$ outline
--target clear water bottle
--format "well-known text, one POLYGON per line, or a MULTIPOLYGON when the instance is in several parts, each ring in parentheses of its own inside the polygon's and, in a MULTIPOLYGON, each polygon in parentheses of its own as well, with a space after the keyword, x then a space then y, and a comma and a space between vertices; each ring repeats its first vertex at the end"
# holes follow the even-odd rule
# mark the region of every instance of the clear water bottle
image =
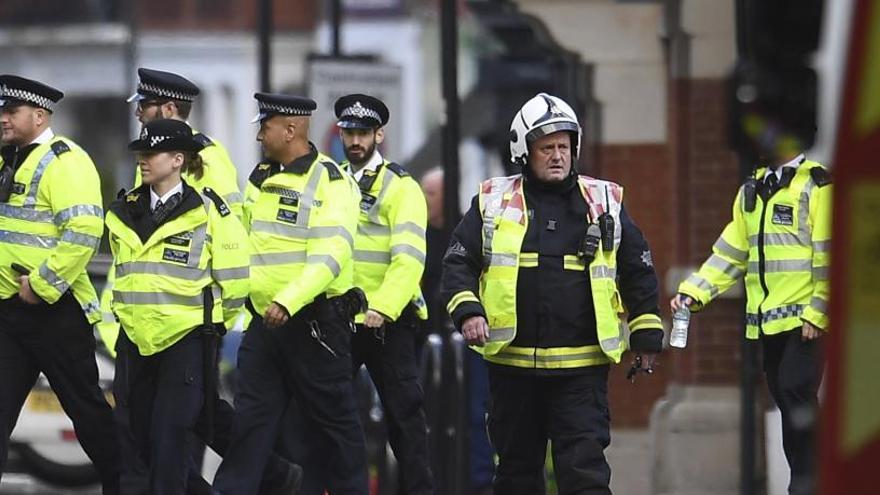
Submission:
POLYGON ((670 336, 670 346, 678 348, 685 348, 687 344, 688 330, 691 312, 688 306, 682 305, 673 315, 673 321, 672 330, 670 336))

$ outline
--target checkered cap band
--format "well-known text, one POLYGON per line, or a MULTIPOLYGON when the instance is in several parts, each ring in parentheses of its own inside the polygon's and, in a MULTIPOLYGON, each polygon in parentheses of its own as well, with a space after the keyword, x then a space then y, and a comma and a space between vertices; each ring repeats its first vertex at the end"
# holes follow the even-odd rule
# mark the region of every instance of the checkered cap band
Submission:
POLYGON ((309 116, 313 113, 311 110, 271 103, 260 101, 258 103, 260 112, 263 113, 273 112, 288 115, 305 116, 309 116))
POLYGON ((146 93, 175 100, 186 101, 193 102, 197 96, 195 94, 180 92, 156 85, 140 82, 138 86, 138 93, 146 93))
POLYGON ((376 120, 382 123, 382 120, 378 112, 363 106, 360 102, 356 102, 354 105, 350 106, 343 110, 340 117, 346 117, 348 116, 360 118, 366 118, 368 117, 376 120))
POLYGON ((0 99, 16 99, 29 102, 46 109, 54 112, 55 102, 48 98, 25 90, 14 88, 10 88, 7 86, 0 86, 0 99))

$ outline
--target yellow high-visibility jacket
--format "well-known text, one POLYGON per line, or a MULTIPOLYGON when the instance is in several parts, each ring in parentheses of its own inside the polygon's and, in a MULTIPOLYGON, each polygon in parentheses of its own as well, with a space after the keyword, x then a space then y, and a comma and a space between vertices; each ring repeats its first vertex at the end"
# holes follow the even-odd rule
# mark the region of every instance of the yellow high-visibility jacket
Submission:
MULTIPOLYGON (((68 138, 56 136, 33 149, 15 173, 12 193, 8 201, 0 204, 0 298, 11 298, 19 292, 18 274, 10 267, 11 263, 17 263, 30 270, 30 283, 33 290, 44 301, 53 304, 69 289, 83 308, 88 320, 93 324, 100 319, 99 304, 95 290, 86 272, 87 265, 98 248, 103 231, 103 215, 100 182, 96 168, 88 154, 68 138)), ((3 163, 0 157, 0 166, 13 166, 3 163)))
POLYGON ((141 355, 150 355, 163 351, 204 323, 204 288, 210 287, 214 301, 211 309, 212 323, 222 323, 236 314, 242 308, 249 290, 249 254, 244 228, 217 193, 207 187, 201 194, 184 182, 182 199, 169 218, 143 241, 136 230, 137 214, 149 215, 149 187, 144 185, 116 200, 111 206, 107 218, 115 275, 113 289, 112 310, 129 338, 138 348, 141 355))
MULTIPOLYGON (((203 174, 199 179, 192 174, 186 173, 182 174, 182 178, 196 190, 201 190, 207 187, 213 190, 223 198, 228 207, 237 218, 242 219, 242 196, 238 185, 237 170, 226 149, 220 142, 194 130, 194 136, 204 147, 199 153, 204 163, 203 174)), ((110 353, 115 356, 115 344, 119 330, 119 323, 115 318, 111 310, 114 275, 112 265, 100 297, 101 319, 96 326, 102 340, 110 353)), ((135 189, 143 183, 138 168, 134 182, 135 189)), ((234 316, 227 324, 231 324, 235 320, 234 316)))
MULTIPOLYGON (((698 310, 728 289, 744 275, 747 297, 746 320, 746 337, 756 340, 761 333, 771 335, 799 328, 804 320, 822 329, 828 330, 827 304, 829 293, 828 270, 830 261, 831 213, 831 181, 827 170, 817 162, 803 161, 783 179, 780 189, 767 201, 758 193, 754 211, 746 211, 743 187, 738 193, 733 206, 732 219, 713 246, 713 253, 697 272, 693 274, 680 285, 679 292, 695 299, 694 310, 698 310)), ((761 168, 755 173, 758 178, 763 179, 767 169, 761 168)), ((765 186, 758 184, 759 191, 765 186)))
POLYGON ((251 288, 250 300, 257 314, 263 314, 271 303, 275 302, 284 307, 291 316, 295 314, 321 294, 331 297, 343 294, 353 286, 353 266, 352 253, 358 218, 358 204, 360 197, 355 181, 331 159, 320 153, 312 145, 310 153, 297 159, 283 167, 257 167, 251 177, 252 188, 250 198, 254 201, 249 208, 251 250, 251 288))
MULTIPOLYGON (((413 303, 417 316, 421 319, 427 319, 427 307, 421 292, 420 283, 425 263, 425 233, 427 222, 427 207, 421 188, 405 169, 398 164, 385 161, 375 170, 366 170, 358 184, 361 192, 360 215, 354 247, 354 285, 365 291, 370 308, 395 322, 409 303, 413 303)), ((358 315, 357 322, 363 321, 363 315, 358 315)), ((348 162, 342 164, 343 169, 349 167, 348 162)))

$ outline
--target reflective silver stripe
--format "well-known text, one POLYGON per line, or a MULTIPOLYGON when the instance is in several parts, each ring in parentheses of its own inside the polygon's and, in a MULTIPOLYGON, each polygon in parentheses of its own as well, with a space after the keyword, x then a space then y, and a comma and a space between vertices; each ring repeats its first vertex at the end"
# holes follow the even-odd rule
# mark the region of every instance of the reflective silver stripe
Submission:
MULTIPOLYGON (((809 272, 812 268, 811 260, 770 260, 764 262, 764 269, 765 273, 794 272, 809 272)), ((758 273, 760 262, 749 262, 749 267, 748 269, 750 273, 758 273)))
POLYGON ((299 211, 297 216, 296 225, 302 227, 307 227, 309 223, 310 211, 316 196, 317 188, 323 171, 326 167, 322 163, 315 161, 312 165, 312 170, 305 189, 302 194, 299 204, 299 211))
POLYGON ((247 297, 240 297, 242 298, 226 299, 222 300, 222 307, 229 309, 237 308, 243 306, 247 300, 247 297))
POLYGON ((405 223, 396 224, 393 228, 393 233, 398 234, 408 232, 416 235, 423 240, 425 237, 425 229, 421 227, 417 224, 413 222, 403 222, 405 223))
POLYGON ((80 233, 69 230, 62 232, 61 241, 79 245, 95 250, 97 250, 100 244, 101 238, 87 234, 80 233))
POLYGON ((390 252, 382 251, 354 250, 353 257, 355 261, 364 262, 380 263, 385 264, 390 264, 391 260, 391 256, 390 252))
POLYGON ((278 222, 266 221, 253 221, 250 229, 254 232, 259 232, 268 233, 295 239, 307 239, 307 229, 296 225, 283 224, 278 222))
POLYGON ((504 253, 491 253, 488 258, 488 264, 491 266, 508 266, 513 267, 517 266, 519 256, 518 254, 504 253))
POLYGON ((800 236, 802 244, 806 246, 810 245, 811 239, 811 230, 809 224, 809 205, 811 192, 815 184, 814 183, 811 176, 809 176, 801 193, 799 198, 798 211, 798 235, 800 236))
MULTIPOLYGON (((534 358, 537 363, 546 363, 568 361, 572 361, 593 359, 605 357, 605 354, 599 349, 598 351, 558 355, 535 355, 534 358)), ((517 355, 509 355, 513 357, 517 355)))
POLYGON ((249 278, 249 267, 236 267, 238 268, 214 269, 212 271, 212 275, 214 279, 218 281, 239 280, 249 278))
POLYGON ((596 279, 603 278, 616 279, 616 270, 604 265, 590 266, 591 278, 596 279))
POLYGON ((380 205, 381 205, 395 174, 387 167, 385 167, 385 172, 383 178, 383 183, 379 193, 375 202, 368 213, 368 218, 375 223, 379 223, 379 215, 380 205))
POLYGON ((0 216, 33 222, 44 223, 53 223, 54 218, 51 211, 46 211, 9 205, 4 203, 0 203, 0 216))
POLYGON ((391 230, 389 226, 371 223, 364 224, 359 224, 357 228, 357 235, 374 236, 390 236, 391 230))
POLYGON ((314 226, 308 229, 308 237, 311 239, 326 239, 336 237, 342 237, 352 248, 354 244, 354 238, 348 230, 341 226, 314 226))
POLYGON ((717 255, 712 254, 706 262, 706 265, 722 272, 728 276, 735 279, 741 277, 744 273, 744 271, 717 255))
POLYGON ((243 197, 242 197, 241 193, 236 191, 225 195, 223 198, 227 203, 239 203, 243 201, 243 197))
POLYGON ((207 239, 207 226, 203 224, 194 230, 192 239, 190 244, 191 248, 187 265, 191 267, 199 267, 202 252, 207 239))
POLYGON ((200 280, 208 276, 208 271, 182 265, 162 262, 130 262, 120 264, 115 266, 115 273, 117 278, 121 278, 133 274, 137 274, 166 276, 180 279, 193 281, 200 280))
POLYGON ((606 339, 600 341, 600 348, 606 351, 610 351, 615 350, 619 348, 621 344, 621 339, 618 335, 618 337, 614 337, 606 339))
POLYGON ((424 264, 425 260, 425 254, 418 249, 410 245, 406 244, 399 244, 391 246, 391 257, 395 256, 399 254, 406 254, 414 258, 421 263, 424 264))
MULTIPOLYGON (((790 233, 764 233, 764 246, 806 246, 802 242, 801 236, 790 233)), ((751 246, 757 246, 760 235, 753 235, 749 237, 749 242, 751 246)))
POLYGON ((818 281, 827 281, 829 278, 829 267, 826 266, 822 267, 812 267, 811 272, 812 270, 812 276, 813 280, 818 281))
POLYGON ((61 226, 74 217, 81 216, 94 216, 103 219, 104 217, 103 209, 101 207, 94 205, 76 205, 63 210, 54 216, 54 222, 57 226, 61 226))
POLYGON ((825 314, 828 312, 828 302, 822 298, 816 297, 812 297, 810 301, 810 307, 819 312, 825 314))
POLYGON ((70 284, 51 269, 44 263, 39 268, 38 274, 47 281, 47 283, 57 290, 59 294, 63 294, 70 288, 70 284))
POLYGON ((501 342, 508 341, 512 340, 515 336, 515 329, 512 327, 503 327, 501 328, 490 328, 488 342, 501 342))
POLYGON ((816 241, 812 242, 812 248, 814 253, 826 253, 830 252, 831 248, 831 240, 827 241, 816 241))
POLYGON ((56 248, 58 240, 54 237, 0 230, 0 243, 5 243, 25 245, 49 249, 56 248))
POLYGON ((306 262, 308 264, 321 264, 327 266, 331 271, 334 277, 338 277, 341 272, 341 267, 337 261, 333 257, 329 255, 320 255, 314 254, 312 255, 308 255, 306 262))
POLYGON ((748 252, 739 249, 733 246, 721 237, 719 237, 714 244, 714 248, 720 251, 734 259, 738 261, 745 261, 748 257, 748 252))
POLYGON ((204 304, 202 295, 190 296, 184 296, 172 294, 165 292, 136 292, 120 291, 114 290, 113 295, 114 301, 124 304, 135 305, 176 305, 196 307, 200 307, 204 304))
POLYGON ((303 251, 298 251, 294 252, 288 252, 253 254, 251 254, 251 265, 258 266, 264 266, 279 265, 297 263, 302 263, 306 261, 306 253, 303 251))
POLYGON ((102 313, 102 320, 101 322, 105 324, 116 324, 117 322, 116 318, 114 314, 110 312, 104 312, 106 313, 102 313))
POLYGON ((746 318, 747 325, 757 326, 759 321, 763 323, 767 323, 778 320, 787 318, 798 317, 802 315, 805 305, 795 304, 789 305, 771 309, 763 313, 760 319, 758 314, 751 313, 747 313, 746 318))
POLYGON ((684 282, 695 286, 701 290, 709 291, 711 297, 713 298, 719 294, 719 290, 718 287, 708 282, 708 281, 696 274, 693 274, 684 282))
POLYGON ((39 184, 49 164, 55 159, 56 156, 50 145, 50 148, 40 160, 31 179, 28 193, 23 202, 23 207, 28 208, 32 208, 36 204, 36 200, 39 184))

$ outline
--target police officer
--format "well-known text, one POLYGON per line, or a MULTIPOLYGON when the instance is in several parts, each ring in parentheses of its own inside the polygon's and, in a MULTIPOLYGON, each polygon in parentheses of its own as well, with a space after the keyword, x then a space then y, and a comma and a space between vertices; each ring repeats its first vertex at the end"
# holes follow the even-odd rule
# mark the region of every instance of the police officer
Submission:
POLYGON ((281 416, 292 397, 301 406, 316 440, 314 446, 319 457, 326 460, 332 494, 364 494, 368 493, 365 445, 352 386, 351 335, 352 317, 360 311, 361 301, 346 308, 353 285, 352 251, 356 229, 359 196, 356 184, 339 166, 309 143, 309 117, 316 107, 314 100, 279 94, 257 93, 260 129, 257 135, 270 166, 257 166, 249 179, 258 191, 250 208, 251 288, 248 305, 254 316, 241 344, 238 357, 239 387, 235 400, 236 411, 231 444, 215 478, 214 489, 219 494, 254 494, 266 458, 275 444, 281 416))
POLYGON ((195 176, 204 165, 198 153, 204 145, 195 139, 189 126, 181 120, 158 119, 145 125, 139 138, 128 146, 136 154, 143 185, 122 196, 111 205, 107 220, 116 277, 113 292, 113 310, 124 330, 118 344, 126 358, 128 368, 120 388, 130 407, 130 421, 141 455, 148 463, 150 474, 150 494, 185 494, 189 475, 192 432, 200 416, 207 396, 214 395, 207 385, 214 375, 216 349, 212 346, 224 321, 240 309, 248 292, 249 258, 243 227, 220 196, 208 187, 199 192, 180 178, 183 171, 195 176))
POLYGON ((713 246, 711 255, 698 271, 682 282, 670 305, 674 312, 687 305, 694 311, 700 310, 744 276, 746 291, 746 338, 761 341, 768 389, 781 411, 784 451, 791 470, 790 493, 795 494, 815 493, 815 452, 814 447, 818 401, 817 396, 824 364, 819 339, 829 327, 827 308, 829 293, 828 267, 830 262, 831 214, 831 180, 829 172, 820 164, 807 159, 801 151, 799 138, 781 122, 762 112, 750 113, 749 137, 758 145, 762 163, 739 190, 733 205, 733 217, 713 246))
POLYGON ((354 248, 354 283, 366 293, 370 307, 363 316, 359 315, 357 329, 352 341, 352 355, 355 371, 364 363, 375 385, 386 415, 389 441, 399 465, 399 492, 413 495, 433 493, 433 483, 428 456, 427 427, 423 404, 423 393, 419 383, 416 350, 419 326, 427 317, 427 308, 419 287, 425 263, 425 234, 427 215, 425 199, 418 184, 402 166, 386 160, 377 149, 384 139, 384 126, 388 123, 389 112, 385 104, 377 98, 361 94, 339 97, 334 106, 347 160, 342 166, 349 169, 358 183, 361 193, 360 216, 354 248))
POLYGON ((54 135, 50 125, 55 106, 63 97, 62 92, 36 81, 12 75, 1 75, 0 83, 0 120, 3 146, 0 152, 0 318, 0 474, 6 462, 10 436, 26 397, 41 372, 47 377, 62 406, 73 422, 79 441, 97 468, 105 493, 119 493, 118 451, 111 410, 98 383, 97 367, 94 359, 95 341, 91 325, 100 318, 97 296, 86 272, 86 266, 98 247, 103 231, 103 212, 98 172, 88 154, 68 138, 54 135))
MULTIPOLYGON (((147 68, 138 68, 139 83, 136 91, 127 101, 136 103, 135 115, 142 125, 156 119, 164 118, 185 121, 189 118, 193 104, 200 93, 200 88, 181 75, 147 68)), ((210 187, 221 196, 235 215, 241 217, 242 196, 238 185, 237 170, 226 149, 219 141, 200 132, 193 130, 195 138, 203 147, 200 155, 204 164, 203 170, 196 174, 184 174, 183 178, 197 189, 205 187, 210 187)), ((140 184, 140 176, 136 174, 135 181, 136 186, 140 184)))
POLYGON ((619 362, 628 345, 618 315, 628 312, 629 346, 648 369, 661 345, 663 335, 657 301, 657 280, 647 243, 621 203, 623 190, 618 184, 577 175, 572 165, 580 148, 581 128, 571 107, 559 98, 542 93, 526 102, 512 121, 510 149, 513 162, 522 168, 522 174, 485 180, 470 209, 456 228, 444 261, 443 292, 455 325, 489 364, 490 399, 487 428, 499 458, 493 491, 507 495, 545 493, 543 471, 547 440, 551 441, 554 466, 560 494, 609 494, 610 470, 603 452, 610 442, 607 391, 609 364, 619 362))
MULTIPOLYGON (((126 101, 136 103, 135 116, 143 126, 156 119, 173 119, 185 122, 189 117, 193 104, 200 93, 198 86, 178 74, 145 68, 138 68, 139 81, 136 92, 126 101)), ((204 165, 197 171, 183 173, 182 177, 193 187, 198 190, 208 186, 220 195, 234 214, 240 218, 242 213, 242 198, 237 181, 237 170, 224 146, 217 140, 193 130, 195 138, 203 147, 199 153, 204 165)), ((113 281, 112 271, 108 276, 107 283, 101 295, 102 318, 97 327, 103 342, 111 354, 115 354, 115 343, 119 330, 119 325, 110 309, 113 281)), ((141 173, 136 173, 134 180, 135 188, 141 184, 141 173)))

